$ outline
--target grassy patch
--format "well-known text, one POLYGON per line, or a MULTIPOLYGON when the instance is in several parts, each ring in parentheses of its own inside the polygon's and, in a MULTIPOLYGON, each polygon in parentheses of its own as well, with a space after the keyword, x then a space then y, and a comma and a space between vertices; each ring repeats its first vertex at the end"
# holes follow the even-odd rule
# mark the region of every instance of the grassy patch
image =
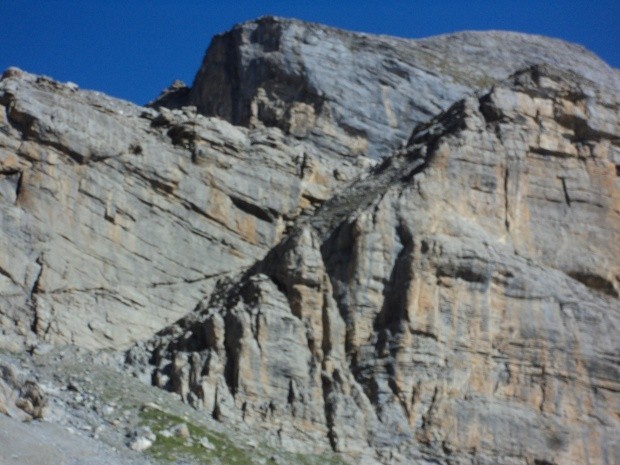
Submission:
POLYGON ((157 437, 151 448, 145 451, 154 458, 165 463, 180 463, 189 462, 197 464, 214 465, 280 465, 284 464, 307 465, 347 465, 342 459, 334 454, 313 455, 295 454, 278 451, 269 446, 262 444, 254 448, 247 446, 246 448, 240 447, 224 434, 213 432, 196 425, 184 418, 153 408, 146 408, 140 412, 141 426, 148 426, 157 437), (187 425, 190 435, 187 439, 174 435, 170 437, 164 437, 161 433, 165 430, 169 430, 180 424, 187 425), (200 438, 206 438, 213 446, 212 450, 207 449, 200 444, 200 438))
POLYGON ((240 465, 267 464, 268 460, 263 457, 252 457, 253 451, 241 449, 235 445, 226 437, 217 433, 213 433, 182 418, 156 409, 147 408, 140 413, 142 425, 150 427, 157 438, 152 447, 147 452, 155 458, 170 463, 185 460, 201 464, 235 464, 240 465), (184 438, 174 435, 165 438, 161 433, 165 430, 170 429, 180 424, 186 424, 190 434, 189 438, 184 438), (206 449, 199 442, 201 438, 206 438, 214 446, 213 450, 206 449))

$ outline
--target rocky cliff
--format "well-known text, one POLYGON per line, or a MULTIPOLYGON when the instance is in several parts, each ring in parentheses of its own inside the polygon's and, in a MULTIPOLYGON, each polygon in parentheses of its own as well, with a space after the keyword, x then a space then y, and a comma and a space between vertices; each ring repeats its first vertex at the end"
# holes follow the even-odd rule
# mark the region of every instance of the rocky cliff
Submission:
POLYGON ((468 97, 414 132, 405 149, 385 161, 368 176, 342 191, 296 228, 259 263, 232 283, 222 284, 207 303, 147 344, 155 366, 154 381, 214 415, 279 428, 281 435, 328 441, 335 450, 356 454, 376 454, 380 461, 399 463, 586 463, 613 463, 617 460, 618 324, 620 191, 617 173, 618 96, 594 89, 588 81, 544 67, 533 67, 478 97, 468 97))
POLYGON ((0 80, 0 190, 1 198, 0 315, 3 348, 38 347, 43 342, 97 348, 128 348, 124 368, 222 422, 266 431, 281 448, 303 451, 335 450, 354 463, 549 464, 620 464, 620 338, 620 75, 589 52, 554 39, 503 32, 461 33, 416 41, 356 34, 289 20, 262 17, 215 38, 190 89, 176 84, 146 109, 12 69, 0 80))
POLYGON ((531 64, 546 63, 563 70, 572 70, 602 85, 617 89, 619 82, 618 74, 589 52, 577 46, 549 38, 504 32, 468 32, 435 37, 418 41, 347 32, 316 24, 268 17, 242 24, 215 38, 208 50, 191 88, 179 88, 154 105, 172 106, 193 105, 203 114, 222 118, 236 125, 255 127, 276 127, 299 138, 310 139, 324 151, 336 150, 340 155, 365 155, 378 158, 401 146, 407 140, 416 124, 426 121, 476 89, 484 88, 531 64))
POLYGON ((368 163, 362 158, 349 161, 271 129, 246 130, 190 111, 153 111, 16 70, 8 70, 0 83, 0 180, 3 254, 0 258, 0 315, 4 332, 40 338, 55 343, 73 343, 90 348, 125 345, 149 335, 187 313, 209 291, 217 277, 247 267, 277 243, 294 217, 328 199, 337 185, 357 175, 368 163))

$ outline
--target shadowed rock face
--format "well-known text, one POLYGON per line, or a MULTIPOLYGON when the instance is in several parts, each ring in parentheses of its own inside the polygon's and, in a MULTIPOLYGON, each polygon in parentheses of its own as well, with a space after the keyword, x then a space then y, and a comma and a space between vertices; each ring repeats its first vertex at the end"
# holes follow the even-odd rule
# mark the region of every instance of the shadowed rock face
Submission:
POLYGON ((618 438, 618 376, 620 189, 617 176, 619 120, 617 94, 606 93, 582 78, 544 67, 524 70, 484 95, 463 100, 413 133, 406 148, 322 206, 313 216, 301 222, 266 258, 234 281, 220 284, 209 302, 132 353, 137 358, 145 347, 152 357, 154 382, 219 418, 279 429, 283 437, 329 443, 335 450, 374 458, 383 463, 614 463, 618 438))
POLYGON ((617 72, 580 47, 557 40, 515 33, 497 32, 467 32, 418 40, 410 40, 341 31, 321 25, 269 17, 245 23, 214 39, 195 78, 185 104, 195 105, 200 113, 220 117, 234 124, 252 127, 278 127, 295 137, 311 139, 323 149, 354 156, 362 154, 375 158, 387 155, 404 143, 415 125, 426 121, 475 89, 484 88, 531 64, 546 63, 565 70, 572 70, 603 85, 617 88, 620 81, 617 72))
MULTIPOLYGON (((541 37, 502 32, 462 33, 414 41, 346 32, 291 20, 262 17, 215 38, 191 88, 177 82, 147 109, 10 68, 0 81, 0 349, 48 342, 94 348, 128 348, 126 367, 219 420, 272 431, 282 448, 307 451, 330 448, 364 464, 619 464, 620 184, 619 73, 580 47, 541 37)), ((20 387, 2 373, 0 408, 10 409, 20 387)))

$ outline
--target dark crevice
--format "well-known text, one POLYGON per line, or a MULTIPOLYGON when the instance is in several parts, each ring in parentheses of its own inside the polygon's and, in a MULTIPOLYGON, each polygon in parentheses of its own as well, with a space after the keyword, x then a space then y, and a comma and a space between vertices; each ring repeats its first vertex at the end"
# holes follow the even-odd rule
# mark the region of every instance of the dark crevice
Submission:
POLYGON ((509 176, 510 172, 507 165, 504 172, 504 185, 505 203, 504 208, 505 206, 505 211, 504 224, 507 232, 510 232, 509 206, 509 193, 508 189, 509 185, 509 176))
POLYGON ((422 337, 430 338, 436 341, 438 341, 438 336, 430 331, 426 331, 421 329, 411 329, 411 334, 414 335, 422 337))
MULTIPOLYGON (((8 169, 10 170, 0 171, 0 177, 5 178, 9 185, 8 188, 13 191, 11 195, 10 193, 8 198, 13 197, 11 200, 16 203, 19 197, 21 190, 23 177, 23 173, 21 171, 13 169, 8 169)), ((0 197, 2 194, 2 190, 6 189, 2 189, 0 192, 0 197)), ((8 192, 4 192, 5 194, 8 192)))
POLYGON ((299 164, 299 172, 298 176, 302 179, 306 176, 306 172, 311 166, 309 159, 309 156, 304 152, 299 164))
POLYGON ((392 165, 393 158, 389 156, 381 159, 379 164, 372 168, 372 172, 374 175, 378 175, 384 171, 392 165))
POLYGON ((143 150, 142 146, 138 143, 134 143, 136 144, 130 144, 129 148, 129 152, 135 155, 141 155, 143 154, 143 150))
POLYGON ((560 177, 561 182, 566 203, 570 208, 571 204, 571 200, 569 195, 568 192, 565 178, 564 177, 560 177))
POLYGON ((6 119, 12 128, 16 130, 22 134, 22 138, 25 139, 28 134, 30 134, 32 125, 34 124, 35 118, 25 113, 21 113, 15 110, 15 97, 9 93, 8 97, 8 101, 6 104, 6 119))
POLYGON ((44 263, 43 260, 43 256, 41 255, 36 259, 35 263, 39 265, 39 269, 33 285, 30 291, 30 298, 31 298, 40 291, 39 283, 42 275, 43 273, 43 267, 44 263))
POLYGON ((322 374, 321 378, 325 419, 328 430, 327 436, 331 446, 334 451, 337 451, 338 446, 337 435, 335 431, 335 421, 334 408, 332 398, 332 393, 334 389, 334 381, 326 374, 322 374))
POLYGON ((588 125, 588 121, 580 118, 573 117, 568 118, 568 122, 560 118, 558 122, 568 128, 573 130, 575 136, 569 137, 572 143, 576 143, 588 141, 599 141, 605 139, 609 139, 613 141, 617 137, 616 134, 606 132, 594 129, 588 125))
POLYGON ((219 386, 216 386, 216 389, 214 402, 214 406, 213 410, 211 414, 213 418, 217 421, 221 421, 223 420, 223 416, 221 411, 219 397, 219 386))
MULTIPOLYGON (((330 319, 329 310, 329 300, 328 291, 324 291, 323 296, 322 317, 323 337, 321 342, 321 346, 324 356, 332 352, 333 347, 333 343, 331 339, 331 328, 332 324, 330 319)), ((327 289, 327 285, 326 281, 330 278, 324 276, 324 281, 322 284, 322 289, 327 289)))
POLYGON ((191 126, 187 125, 179 124, 181 125, 176 125, 169 129, 167 133, 170 138, 173 145, 182 147, 188 149, 194 149, 194 142, 196 138, 196 134, 194 130, 191 126))
POLYGON ((352 137, 357 137, 365 139, 367 139, 367 135, 366 130, 359 128, 354 127, 343 122, 340 122, 340 126, 347 134, 348 135, 352 137))
POLYGON ((408 421, 410 421, 412 417, 412 412, 408 403, 406 397, 399 387, 397 383, 393 374, 388 378, 388 385, 390 389, 394 395, 398 400, 401 407, 408 421))
POLYGON ((172 194, 175 190, 175 186, 170 184, 165 183, 158 180, 142 176, 142 178, 150 184, 152 188, 158 191, 168 194, 172 194))
POLYGON ((575 271, 577 272, 567 272, 568 276, 580 282, 586 286, 596 291, 602 292, 610 296, 617 298, 619 297, 618 291, 614 287, 613 283, 602 276, 587 272, 575 271))
POLYGON ((270 280, 276 287, 281 294, 286 297, 289 302, 289 306, 295 315, 294 309, 293 311, 294 306, 291 301, 291 297, 293 290, 289 288, 285 282, 281 280, 281 277, 277 276, 277 273, 270 273, 268 276, 270 280))
POLYGON ((204 275, 200 277, 191 279, 185 278, 180 280, 172 281, 167 281, 150 283, 147 287, 151 288, 155 288, 171 286, 186 284, 193 284, 210 279, 225 275, 229 273, 228 271, 204 275))
POLYGON ((36 294, 38 294, 40 290, 39 284, 41 277, 43 273, 43 268, 44 264, 42 254, 34 261, 39 265, 39 269, 36 277, 32 287, 30 291, 29 299, 30 305, 34 313, 33 320, 30 329, 37 335, 40 324, 39 316, 37 309, 36 294))
POLYGON ((544 414, 544 409, 545 403, 547 400, 547 395, 546 391, 547 387, 547 379, 545 365, 543 365, 541 371, 542 369, 540 385, 541 391, 541 397, 540 402, 538 407, 540 411, 540 412, 544 414))
POLYGON ((4 276, 10 280, 10 281, 16 285, 19 285, 9 273, 4 269, 0 267, 0 275, 4 276))
MULTIPOLYGON (((466 100, 459 100, 444 112, 438 115, 430 121, 416 126, 406 146, 410 146, 422 143, 429 147, 436 144, 441 137, 447 134, 457 134, 461 131, 466 128, 466 100)), ((431 149, 426 152, 432 154, 431 149)))
POLYGON ((337 305, 341 317, 345 323, 349 321, 349 311, 347 301, 347 288, 346 284, 349 279, 349 268, 353 255, 353 249, 355 241, 351 232, 351 226, 347 224, 342 224, 333 231, 328 240, 323 243, 321 247, 321 253, 327 274, 330 280, 332 289, 332 296, 337 305))
POLYGON ((564 152, 545 149, 541 147, 535 146, 530 146, 529 148, 530 152, 539 155, 555 157, 565 159, 568 157, 572 157, 572 155, 564 152))
POLYGON ((275 222, 275 217, 274 213, 265 208, 259 206, 242 199, 238 197, 230 196, 232 203, 239 209, 263 221, 271 223, 275 222))
MULTIPOLYGON (((432 419, 433 413, 434 408, 437 401, 438 391, 438 387, 435 387, 431 401, 427 410, 423 416, 422 416, 420 429, 425 433, 426 433, 430 425, 432 419)), ((421 438, 421 442, 427 442, 426 438, 421 438)))
POLYGON ((289 379, 289 386, 287 398, 287 402, 289 405, 293 405, 295 403, 296 399, 296 395, 294 383, 293 379, 289 379))
POLYGON ((412 234, 401 224, 396 227, 397 238, 401 247, 394 262, 390 276, 383 290, 383 305, 373 324, 375 331, 379 331, 384 328, 388 328, 393 331, 397 331, 400 327, 401 322, 407 318, 406 291, 407 286, 414 280, 411 263, 414 244, 412 234))
POLYGON ((404 183, 410 183, 416 175, 425 170, 428 166, 430 162, 431 157, 434 153, 436 148, 437 140, 433 140, 429 143, 427 151, 428 156, 422 158, 417 158, 417 157, 417 154, 411 152, 410 156, 415 157, 417 162, 409 172, 401 177, 401 181, 404 183))
POLYGON ((239 344, 243 339, 243 329, 242 325, 233 313, 228 311, 225 317, 225 332, 224 345, 226 356, 226 360, 224 370, 224 377, 227 385, 232 395, 235 396, 237 392, 239 383, 239 353, 240 349, 239 344))
POLYGON ((479 99, 479 111, 487 123, 495 123, 502 120, 503 115, 501 112, 493 103, 491 99, 491 93, 488 93, 479 99))
POLYGON ((436 271, 437 278, 445 277, 457 279, 461 279, 467 282, 476 284, 486 284, 490 281, 492 274, 492 264, 479 257, 458 257, 461 259, 454 263, 439 264, 436 271))

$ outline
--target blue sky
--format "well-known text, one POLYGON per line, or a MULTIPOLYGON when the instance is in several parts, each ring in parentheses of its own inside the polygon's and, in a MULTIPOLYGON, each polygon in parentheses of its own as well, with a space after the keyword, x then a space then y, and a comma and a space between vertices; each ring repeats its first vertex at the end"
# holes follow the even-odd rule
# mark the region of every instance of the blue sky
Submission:
POLYGON ((150 100, 175 79, 191 83, 212 36, 227 30, 236 23, 268 14, 298 18, 352 30, 416 38, 462 30, 500 29, 534 33, 560 38, 584 45, 613 66, 620 68, 620 1, 577 1, 513 0, 465 1, 395 0, 373 1, 367 0, 245 1, 99 0, 2 0, 2 14, 0 18, 0 69, 16 66, 31 72, 50 76, 58 80, 75 82, 83 88, 98 90, 142 104, 150 100))

